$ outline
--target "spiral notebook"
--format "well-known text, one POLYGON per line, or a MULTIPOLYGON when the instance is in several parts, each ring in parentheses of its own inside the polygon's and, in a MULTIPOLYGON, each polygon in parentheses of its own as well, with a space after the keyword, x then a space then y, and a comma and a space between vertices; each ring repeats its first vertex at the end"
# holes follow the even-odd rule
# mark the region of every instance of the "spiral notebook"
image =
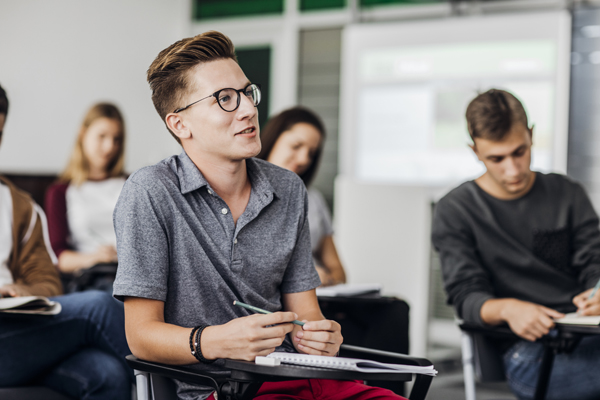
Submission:
POLYGON ((280 352, 273 352, 266 357, 271 358, 278 359, 283 363, 333 369, 357 371, 368 373, 413 373, 434 376, 438 374, 433 365, 427 366, 416 366, 408 365, 383 363, 370 360, 359 359, 339 357, 322 356, 280 352))

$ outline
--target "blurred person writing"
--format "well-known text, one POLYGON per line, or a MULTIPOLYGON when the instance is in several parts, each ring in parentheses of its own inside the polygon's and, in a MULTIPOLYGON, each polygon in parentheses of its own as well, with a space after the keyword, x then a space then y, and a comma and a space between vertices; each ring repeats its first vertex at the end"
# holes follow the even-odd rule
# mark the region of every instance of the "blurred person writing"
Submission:
POLYGON ((58 267, 64 273, 72 273, 100 263, 110 263, 117 262, 116 239, 112 222, 112 214, 125 180, 124 173, 124 151, 125 129, 123 117, 117 107, 108 103, 98 103, 89 109, 82 123, 68 166, 60 177, 60 182, 50 187, 47 192, 45 200, 45 207, 48 217, 50 240, 54 251, 58 258, 58 267))
MULTIPOLYGON (((519 399, 532 399, 534 394, 544 349, 543 344, 536 340, 549 333, 554 326, 554 319, 564 317, 564 313, 576 311, 583 315, 600 315, 600 292, 589 298, 600 276, 600 242, 599 219, 582 186, 563 175, 535 172, 530 169, 533 132, 522 104, 516 97, 506 91, 491 89, 472 100, 466 111, 468 129, 473 142, 471 148, 487 170, 483 175, 456 188, 439 201, 435 208, 432 236, 434 245, 440 254, 444 282, 449 302, 464 321, 484 325, 498 325, 504 323, 520 338, 497 344, 504 355, 505 371, 509 385, 519 399)), ((583 337, 572 353, 556 355, 548 389, 548 399, 600 399, 600 382, 595 371, 600 367, 600 336, 583 337)))
POLYGON ((308 189, 308 217, 313 258, 315 265, 323 286, 345 283, 346 279, 345 272, 337 252, 333 239, 333 231, 330 212, 321 193, 316 189, 309 186, 317 171, 325 140, 325 129, 323 123, 317 115, 308 109, 301 107, 295 107, 286 110, 270 119, 261 134, 262 149, 258 157, 298 174, 308 189))
MULTIPOLYGON (((28 194, 18 189, 4 178, 0 177, 0 297, 45 296, 61 304, 62 309, 59 314, 50 316, 31 316, 26 318, 4 314, 0 315, 0 388, 34 384, 47 386, 72 398, 83 399, 105 399, 126 400, 130 399, 133 375, 124 358, 130 352, 125 339, 123 307, 106 293, 95 291, 60 296, 62 289, 49 244, 44 240, 45 220, 44 213, 28 194)), ((5 90, 0 86, 0 135, 1 139, 9 105, 5 90)))

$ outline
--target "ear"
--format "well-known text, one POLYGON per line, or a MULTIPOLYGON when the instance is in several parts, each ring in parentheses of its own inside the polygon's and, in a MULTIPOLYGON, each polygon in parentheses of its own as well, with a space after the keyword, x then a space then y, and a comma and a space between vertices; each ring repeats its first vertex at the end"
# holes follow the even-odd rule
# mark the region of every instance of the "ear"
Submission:
POLYGON ((168 128, 181 140, 191 138, 191 132, 184 120, 179 114, 175 113, 169 113, 165 118, 165 122, 168 128))
POLYGON ((481 161, 484 161, 481 158, 481 157, 476 146, 476 143, 472 143, 474 144, 469 144, 469 146, 471 149, 475 154, 477 158, 481 161))
POLYGON ((533 145, 533 135, 535 124, 532 124, 532 125, 529 129, 530 138, 533 145))

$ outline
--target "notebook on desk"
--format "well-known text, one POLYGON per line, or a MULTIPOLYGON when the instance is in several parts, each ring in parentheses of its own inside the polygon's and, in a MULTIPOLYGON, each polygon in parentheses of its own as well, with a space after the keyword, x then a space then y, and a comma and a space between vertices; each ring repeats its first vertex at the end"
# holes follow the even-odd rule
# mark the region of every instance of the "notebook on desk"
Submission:
POLYGON ((568 313, 562 318, 554 319, 555 323, 559 324, 580 325, 588 325, 592 326, 596 325, 600 325, 600 316, 582 316, 576 313, 568 313))
POLYGON ((267 358, 277 359, 282 363, 332 369, 356 371, 367 373, 413 373, 434 376, 438 374, 433 365, 427 366, 417 366, 411 365, 383 363, 375 361, 341 357, 333 357, 280 352, 275 352, 268 355, 267 358))
POLYGON ((324 287, 317 287, 316 292, 317 296, 329 297, 344 296, 354 296, 366 294, 379 294, 382 289, 382 285, 378 283, 367 283, 365 284, 341 284, 332 286, 324 287))

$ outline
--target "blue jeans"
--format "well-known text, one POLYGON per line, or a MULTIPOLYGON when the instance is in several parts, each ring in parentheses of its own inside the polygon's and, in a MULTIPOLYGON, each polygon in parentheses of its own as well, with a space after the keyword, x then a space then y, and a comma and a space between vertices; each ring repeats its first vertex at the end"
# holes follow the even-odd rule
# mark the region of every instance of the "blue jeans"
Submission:
POLYGON ((84 399, 130 399, 133 375, 124 358, 130 352, 125 338, 123 305, 104 292, 96 291, 86 291, 51 298, 62 305, 62 312, 55 316, 24 317, 8 316, 0 316, 0 387, 17 386, 34 383, 44 385, 73 398, 84 399))
MULTIPOLYGON (((556 354, 547 392, 546 400, 600 400, 600 335, 583 337, 572 353, 568 354, 556 354)), ((504 355, 505 371, 510 388, 520 400, 533 399, 538 379, 541 362, 543 357, 544 347, 541 343, 522 340, 511 347, 504 355)))

